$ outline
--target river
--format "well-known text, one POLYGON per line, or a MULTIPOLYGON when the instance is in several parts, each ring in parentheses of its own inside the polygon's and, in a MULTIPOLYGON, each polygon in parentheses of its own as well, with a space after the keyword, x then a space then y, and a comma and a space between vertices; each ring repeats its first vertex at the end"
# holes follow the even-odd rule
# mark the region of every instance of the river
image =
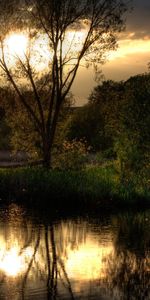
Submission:
POLYGON ((34 300, 41 300, 56 299, 65 300, 69 299, 94 300, 123 300, 127 299, 132 300, 146 300, 150 299, 150 211, 138 212, 126 212, 109 215, 105 214, 90 215, 70 217, 54 217, 50 214, 40 214, 22 207, 15 204, 13 204, 0 208, 0 300, 21 300, 25 299, 34 300))

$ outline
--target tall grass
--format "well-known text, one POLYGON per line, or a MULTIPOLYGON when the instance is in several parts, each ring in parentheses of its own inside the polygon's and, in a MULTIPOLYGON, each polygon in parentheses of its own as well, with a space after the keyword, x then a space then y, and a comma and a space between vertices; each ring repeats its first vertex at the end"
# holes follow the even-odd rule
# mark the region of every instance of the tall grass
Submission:
POLYGON ((76 171, 70 170, 66 171, 54 170, 46 170, 40 167, 32 168, 25 168, 9 170, 3 169, 0 170, 0 198, 10 200, 14 199, 21 202, 25 202, 34 205, 43 205, 51 207, 60 208, 68 207, 69 208, 91 208, 102 207, 111 208, 114 206, 121 206, 136 205, 140 200, 141 205, 150 204, 150 191, 145 187, 143 188, 136 184, 136 180, 127 184, 129 185, 123 185, 119 180, 118 174, 112 166, 107 166, 102 168, 98 167, 88 168, 81 171, 76 171))

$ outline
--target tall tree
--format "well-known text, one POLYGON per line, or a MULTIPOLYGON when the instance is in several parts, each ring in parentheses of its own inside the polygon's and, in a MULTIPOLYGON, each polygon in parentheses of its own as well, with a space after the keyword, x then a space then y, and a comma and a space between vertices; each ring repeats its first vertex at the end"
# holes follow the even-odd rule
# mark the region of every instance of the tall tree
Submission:
POLYGON ((125 83, 125 96, 124 103, 122 111, 121 119, 121 124, 120 137, 118 140, 118 146, 120 146, 120 150, 125 157, 123 157, 125 163, 125 167, 129 170, 139 172, 140 170, 149 176, 150 152, 150 132, 149 128, 150 120, 150 74, 146 73, 148 74, 143 74, 134 76, 128 79, 125 83))
POLYGON ((116 33, 124 28, 124 21, 123 17, 127 8, 124 0, 83 0, 79 2, 78 0, 36 0, 16 1, 10 0, 4 5, 4 14, 3 25, 7 21, 4 27, 4 34, 1 38, 1 43, 2 53, 0 61, 0 67, 17 93, 20 105, 24 108, 30 121, 34 126, 41 140, 41 144, 43 161, 45 166, 49 167, 51 163, 51 151, 54 139, 58 119, 62 105, 72 86, 81 62, 87 65, 90 63, 101 63, 107 51, 116 48, 116 33), (15 63, 13 66, 6 52, 5 37, 10 29, 10 23, 14 32, 18 28, 24 31, 28 37, 28 51, 22 56, 15 57, 15 63), (21 84, 25 80, 29 90, 33 90, 34 102, 27 97, 27 93, 22 92, 21 84), (42 70, 38 67, 45 63, 45 68, 42 70))
POLYGON ((120 127, 119 117, 122 108, 125 91, 124 82, 116 82, 109 80, 110 81, 105 81, 95 87, 89 97, 88 103, 84 106, 75 111, 73 116, 70 121, 68 133, 68 139, 80 139, 85 138, 89 145, 91 145, 94 151, 107 151, 111 153, 111 148, 113 148, 114 141, 116 137, 119 133, 120 127))

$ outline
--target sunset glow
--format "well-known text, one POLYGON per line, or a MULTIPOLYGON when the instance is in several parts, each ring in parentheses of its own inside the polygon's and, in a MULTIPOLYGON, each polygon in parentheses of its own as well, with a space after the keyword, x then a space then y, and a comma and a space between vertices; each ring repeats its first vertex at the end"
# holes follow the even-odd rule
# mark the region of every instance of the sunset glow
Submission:
POLYGON ((26 35, 22 33, 14 33, 10 35, 6 38, 5 45, 5 51, 7 51, 10 56, 23 58, 27 50, 28 43, 28 39, 26 35))
MULTIPOLYGON (((108 60, 116 60, 119 58, 125 58, 130 55, 135 54, 137 55, 140 54, 148 53, 150 50, 150 39, 137 39, 139 40, 133 39, 126 39, 124 40, 120 40, 118 44, 118 49, 115 51, 110 51, 108 54, 108 60)), ((116 62, 117 64, 117 61, 116 62)))
POLYGON ((113 246, 110 242, 105 245, 101 245, 97 243, 90 238, 85 242, 87 243, 84 244, 79 246, 79 248, 73 251, 69 251, 68 254, 68 258, 65 265, 66 266, 66 270, 70 278, 72 278, 82 280, 92 280, 101 279, 107 276, 107 258, 108 260, 110 254, 113 253, 113 246))
POLYGON ((19 254, 20 249, 19 245, 12 246, 10 249, 6 250, 5 245, 6 247, 5 243, 3 244, 1 244, 0 257, 0 270, 4 272, 7 276, 15 277, 24 272, 26 269, 28 265, 27 264, 27 259, 29 259, 32 255, 32 251, 30 247, 23 253, 21 254, 19 254))

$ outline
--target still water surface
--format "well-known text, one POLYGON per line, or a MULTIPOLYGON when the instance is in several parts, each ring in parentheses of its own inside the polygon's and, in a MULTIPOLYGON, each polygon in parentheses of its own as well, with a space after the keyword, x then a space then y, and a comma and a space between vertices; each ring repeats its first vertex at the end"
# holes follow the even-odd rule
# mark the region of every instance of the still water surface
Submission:
POLYGON ((109 216, 101 216, 91 217, 87 216, 65 219, 52 220, 52 217, 35 217, 31 212, 26 212, 25 209, 13 204, 5 208, 0 208, 0 300, 4 300, 8 299, 12 300, 31 299, 36 300, 59 299, 63 300, 67 299, 114 300, 127 299, 146 300, 150 299, 150 211, 139 213, 127 213, 109 216))

